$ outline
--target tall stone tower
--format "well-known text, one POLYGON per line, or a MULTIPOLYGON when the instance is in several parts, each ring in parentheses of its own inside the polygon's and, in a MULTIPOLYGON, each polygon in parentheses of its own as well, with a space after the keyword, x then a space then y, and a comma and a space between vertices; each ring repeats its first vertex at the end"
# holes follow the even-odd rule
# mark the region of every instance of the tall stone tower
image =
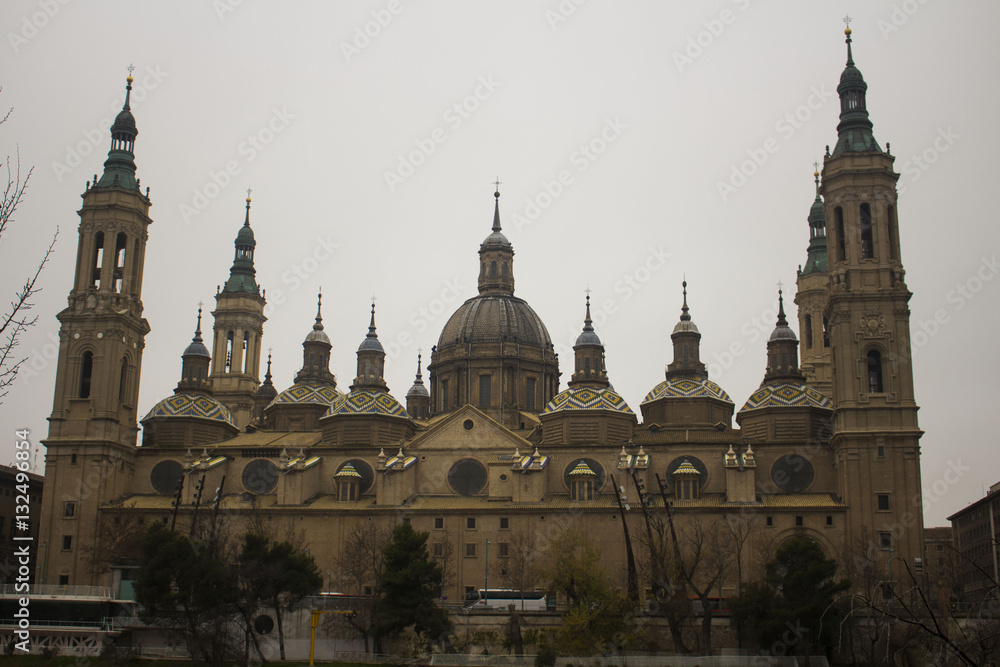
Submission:
POLYGON ((212 395, 229 408, 240 430, 249 424, 254 414, 255 396, 260 383, 261 342, 263 331, 265 298, 256 282, 254 262, 255 238, 249 222, 250 198, 248 192, 245 222, 235 238, 235 255, 229 279, 216 295, 216 308, 212 313, 215 319, 212 353, 212 371, 209 377, 212 395))
POLYGON ((101 178, 87 184, 79 214, 81 219, 74 282, 68 298, 68 307, 57 315, 61 325, 55 391, 46 448, 46 476, 43 501, 38 583, 65 585, 95 585, 101 583, 88 567, 82 550, 96 546, 99 506, 123 495, 132 474, 138 428, 136 415, 142 353, 149 324, 142 316, 141 288, 151 200, 139 190, 133 151, 138 129, 130 109, 131 76, 127 77, 125 104, 111 127, 111 145, 101 178))
POLYGON ((816 183, 816 195, 808 217, 810 239, 806 264, 799 269, 797 277, 797 293, 794 300, 797 305, 801 346, 802 371, 808 384, 827 396, 832 395, 832 357, 827 320, 825 314, 828 303, 830 278, 828 268, 826 228, 824 206, 820 193, 819 171, 813 173, 816 183))
POLYGON ((911 295, 904 281, 897 223, 897 175, 893 169, 894 158, 880 147, 874 137, 866 105, 867 86, 851 55, 851 29, 847 28, 847 64, 838 87, 841 109, 836 148, 823 160, 822 189, 827 227, 830 292, 826 311, 832 355, 832 399, 834 403, 834 433, 832 439, 841 495, 849 506, 850 535, 869 534, 874 547, 888 558, 903 558, 911 567, 922 554, 922 518, 917 407, 914 399, 908 302, 911 295))

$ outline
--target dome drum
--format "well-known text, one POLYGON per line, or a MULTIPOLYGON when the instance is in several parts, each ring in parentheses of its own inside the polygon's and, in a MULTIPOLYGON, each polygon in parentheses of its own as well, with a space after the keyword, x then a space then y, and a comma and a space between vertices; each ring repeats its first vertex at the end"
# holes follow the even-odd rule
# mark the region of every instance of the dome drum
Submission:
POLYGON ((648 394, 640 406, 644 423, 655 423, 665 426, 678 425, 714 427, 720 423, 731 425, 734 409, 734 405, 726 392, 711 380, 699 378, 675 378, 661 383, 648 394))

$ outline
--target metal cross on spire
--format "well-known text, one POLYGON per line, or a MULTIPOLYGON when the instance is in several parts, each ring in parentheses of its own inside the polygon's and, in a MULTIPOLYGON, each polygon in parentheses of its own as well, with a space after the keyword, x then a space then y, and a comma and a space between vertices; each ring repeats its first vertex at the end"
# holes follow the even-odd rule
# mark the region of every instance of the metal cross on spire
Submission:
POLYGON ((853 19, 848 15, 845 15, 844 19, 843 20, 848 29, 850 26, 850 24, 853 19))
POLYGON ((252 191, 252 188, 248 187, 247 192, 247 198, 249 199, 251 195, 252 191))
POLYGON ((503 183, 499 180, 499 177, 497 177, 497 180, 493 182, 497 192, 499 192, 499 185, 503 183))
POLYGON ((133 64, 131 62, 130 65, 127 67, 130 77, 135 68, 133 64))

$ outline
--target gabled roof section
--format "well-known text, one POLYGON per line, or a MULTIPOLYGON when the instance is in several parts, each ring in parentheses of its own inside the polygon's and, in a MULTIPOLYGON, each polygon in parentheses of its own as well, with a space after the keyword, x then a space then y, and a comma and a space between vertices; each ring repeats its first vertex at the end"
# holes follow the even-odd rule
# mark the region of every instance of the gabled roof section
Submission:
POLYGON ((407 444, 407 448, 422 448, 467 450, 474 449, 508 449, 512 452, 518 448, 531 451, 533 445, 471 405, 466 405, 457 409, 439 421, 430 425, 427 430, 417 435, 407 444), (471 428, 467 428, 467 422, 471 422, 471 428))

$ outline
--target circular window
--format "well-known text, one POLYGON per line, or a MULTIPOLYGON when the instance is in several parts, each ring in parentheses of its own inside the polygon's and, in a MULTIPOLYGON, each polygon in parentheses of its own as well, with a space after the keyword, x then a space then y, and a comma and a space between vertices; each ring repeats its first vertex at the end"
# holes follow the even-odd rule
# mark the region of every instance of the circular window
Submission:
POLYGON ((458 461, 452 465, 448 475, 449 482, 453 490, 462 495, 469 496, 475 495, 485 488, 487 481, 487 471, 485 466, 476 459, 466 458, 458 461))
POLYGON ((570 488, 571 479, 569 475, 581 462, 585 463, 596 476, 594 484, 594 491, 598 492, 603 485, 605 478, 605 472, 603 467, 595 460, 588 458, 580 458, 571 462, 564 470, 564 481, 567 488, 570 488))
POLYGON ((244 487, 249 491, 256 494, 264 494, 269 493, 274 490, 277 482, 277 468, 271 461, 264 459, 257 459, 249 463, 244 467, 242 475, 242 482, 244 487))
POLYGON ((506 474, 502 474, 499 476, 499 480, 502 482, 506 482, 508 479, 508 475, 506 474))
POLYGON ((182 466, 179 462, 171 460, 165 460, 157 463, 153 468, 150 475, 150 481, 155 491, 159 494, 174 494, 177 490, 177 485, 181 481, 183 474, 182 466))
POLYGON ((254 629, 259 634, 265 635, 270 633, 274 627, 274 620, 268 615, 259 615, 254 621, 254 629))
POLYGON ((472 430, 474 427, 474 423, 471 419, 467 419, 463 422, 463 426, 465 430, 472 430))
POLYGON ((783 491, 790 493, 804 492, 812 483, 814 478, 814 471, 810 462, 805 458, 797 454, 789 454, 776 460, 771 469, 771 477, 775 485, 783 491))
POLYGON ((336 471, 338 474, 346 465, 350 464, 357 472, 361 478, 359 482, 359 493, 366 493, 372 486, 374 478, 373 470, 369 464, 362 460, 356 459, 352 459, 341 464, 336 471))
POLYGON ((672 489, 674 481, 673 474, 676 469, 686 460, 701 473, 700 479, 699 488, 704 488, 707 482, 708 475, 706 466, 701 460, 693 456, 680 456, 671 461, 666 470, 666 482, 672 489))

